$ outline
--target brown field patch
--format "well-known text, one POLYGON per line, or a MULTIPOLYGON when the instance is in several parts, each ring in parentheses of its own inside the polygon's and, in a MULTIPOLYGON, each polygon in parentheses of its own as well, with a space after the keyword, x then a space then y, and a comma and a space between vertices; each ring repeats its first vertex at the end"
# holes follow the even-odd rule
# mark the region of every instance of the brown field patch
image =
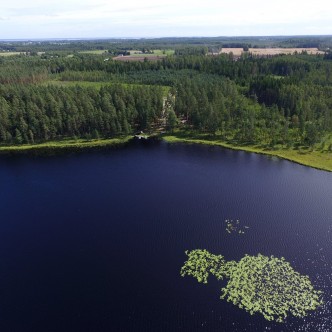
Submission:
POLYGON ((243 48, 222 48, 221 52, 219 53, 227 53, 225 54, 233 53, 234 56, 241 56, 242 52, 243 52, 243 48))

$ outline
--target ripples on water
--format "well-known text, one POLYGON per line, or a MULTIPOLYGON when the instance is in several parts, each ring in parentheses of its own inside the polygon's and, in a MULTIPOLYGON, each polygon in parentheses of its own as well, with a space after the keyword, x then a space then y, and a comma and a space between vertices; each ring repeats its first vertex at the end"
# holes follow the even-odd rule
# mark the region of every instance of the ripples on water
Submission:
POLYGON ((310 332, 314 331, 321 332, 332 332, 332 263, 331 259, 332 247, 332 225, 330 225, 326 233, 326 238, 321 241, 327 245, 321 248, 317 242, 316 247, 317 249, 314 254, 307 252, 299 259, 304 270, 310 271, 314 270, 316 271, 311 278, 312 282, 316 288, 323 291, 323 296, 324 304, 312 313, 299 322, 295 323, 286 323, 287 331, 301 331, 310 332))
POLYGON ((311 169, 285 161, 252 154, 202 146, 156 144, 149 145, 135 144, 122 149, 45 158, 0 158, 0 332, 117 331, 134 332, 177 331, 236 332, 289 331, 332 332, 332 205, 332 174, 311 169), (185 259, 184 251, 203 247, 211 252, 223 254, 226 260, 239 260, 246 254, 284 257, 300 274, 308 274, 316 287, 324 291, 325 304, 303 320, 289 319, 285 324, 269 323, 257 314, 253 316, 220 298, 221 283, 212 281, 207 285, 201 285, 189 278, 181 278, 179 271, 185 259), (241 219, 241 225, 249 225, 244 234, 228 234, 225 229, 225 219, 241 219))

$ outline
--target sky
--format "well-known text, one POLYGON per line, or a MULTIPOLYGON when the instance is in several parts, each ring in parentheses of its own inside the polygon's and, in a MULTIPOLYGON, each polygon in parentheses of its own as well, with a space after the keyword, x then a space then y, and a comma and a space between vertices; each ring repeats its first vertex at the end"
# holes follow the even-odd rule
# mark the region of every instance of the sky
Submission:
POLYGON ((138 38, 200 36, 259 36, 282 35, 332 35, 332 0, 276 0, 272 1, 266 0, 173 0, 162 1, 150 0, 45 0, 0 0, 0 39, 34 39, 63 38, 138 38))

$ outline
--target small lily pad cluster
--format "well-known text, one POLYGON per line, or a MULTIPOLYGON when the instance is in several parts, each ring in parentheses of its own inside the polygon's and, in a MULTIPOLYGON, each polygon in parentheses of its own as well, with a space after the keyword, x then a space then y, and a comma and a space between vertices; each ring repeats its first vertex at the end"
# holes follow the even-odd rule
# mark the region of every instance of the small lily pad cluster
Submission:
POLYGON ((237 219, 235 221, 231 219, 227 219, 225 220, 226 226, 226 230, 229 234, 232 233, 245 234, 245 230, 249 228, 248 226, 241 226, 240 222, 241 221, 237 219))
POLYGON ((219 281, 225 277, 229 279, 227 284, 222 290, 221 299, 225 299, 252 314, 259 313, 263 315, 265 319, 279 322, 283 322, 289 314, 301 318, 307 315, 308 311, 314 310, 323 303, 321 299, 322 291, 315 290, 310 281, 309 277, 302 275, 295 271, 285 259, 272 256, 268 257, 260 254, 256 256, 245 255, 239 262, 233 261, 226 262, 222 255, 214 255, 205 250, 198 249, 190 251, 186 251, 188 258, 181 270, 181 276, 190 275, 197 279, 198 282, 207 283, 209 274, 214 275, 219 281))

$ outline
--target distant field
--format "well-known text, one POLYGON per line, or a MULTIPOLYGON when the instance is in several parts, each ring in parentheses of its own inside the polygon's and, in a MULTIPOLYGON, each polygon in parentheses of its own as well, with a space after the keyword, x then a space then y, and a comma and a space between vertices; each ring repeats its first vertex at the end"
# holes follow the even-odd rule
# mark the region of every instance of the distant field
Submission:
POLYGON ((143 62, 146 58, 149 61, 155 61, 160 60, 165 57, 167 56, 165 55, 157 56, 152 54, 148 55, 147 54, 145 55, 138 55, 120 56, 114 57, 113 60, 122 61, 139 61, 143 62))
MULTIPOLYGON (((260 55, 262 56, 267 55, 288 54, 294 54, 295 52, 300 53, 305 50, 308 54, 324 54, 324 52, 320 51, 316 48, 251 48, 250 47, 249 52, 256 55, 260 55)), ((243 48, 223 48, 221 52, 222 53, 226 53, 228 54, 232 52, 234 56, 240 56, 243 52, 243 48)))
POLYGON ((169 50, 165 50, 165 54, 163 50, 153 50, 154 53, 150 54, 144 54, 137 50, 134 50, 130 51, 130 55, 126 56, 120 56, 113 58, 114 60, 125 61, 144 61, 146 57, 146 59, 151 61, 155 60, 159 60, 169 55, 173 55, 174 54, 174 50, 168 49, 169 50))
POLYGON ((0 52, 0 56, 8 56, 19 55, 22 53, 18 52, 0 52))
POLYGON ((97 55, 108 54, 108 51, 106 50, 89 50, 87 51, 79 51, 79 53, 86 54, 93 54, 97 55))
MULTIPOLYGON (((249 52, 253 54, 262 56, 282 54, 294 54, 295 52, 300 53, 305 50, 309 54, 324 54, 324 52, 320 51, 316 48, 250 48, 249 52)), ((141 51, 135 50, 131 50, 130 55, 124 56, 118 56, 113 58, 114 60, 123 61, 143 61, 146 59, 150 61, 154 61, 159 60, 168 55, 173 55, 175 50, 166 50, 164 55, 163 50, 154 50, 154 54, 143 54, 139 52, 141 51)), ((243 48, 222 48, 221 54, 222 52, 228 54, 232 52, 234 56, 238 57, 242 55, 243 51, 243 48)))
POLYGON ((138 50, 134 50, 130 51, 130 56, 144 56, 149 57, 154 56, 158 56, 173 55, 175 51, 170 49, 166 50, 161 50, 157 49, 159 50, 153 50, 153 54, 143 54, 138 50))

